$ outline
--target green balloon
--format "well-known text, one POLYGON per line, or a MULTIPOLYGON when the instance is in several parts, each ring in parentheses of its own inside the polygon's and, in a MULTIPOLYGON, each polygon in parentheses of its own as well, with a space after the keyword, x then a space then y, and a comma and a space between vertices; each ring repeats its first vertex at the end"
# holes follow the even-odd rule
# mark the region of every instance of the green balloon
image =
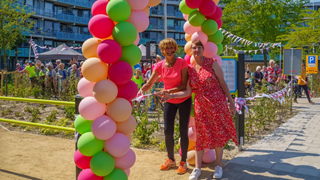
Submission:
POLYGON ((116 22, 122 22, 128 19, 131 13, 131 8, 128 2, 123 0, 113 0, 109 2, 106 10, 108 15, 110 18, 111 19, 116 22))
POLYGON ((108 153, 104 151, 100 151, 100 152, 93 156, 90 162, 90 167, 93 173, 98 176, 106 176, 108 175, 114 170, 115 166, 115 161, 113 157, 108 153))
POLYGON ((87 132, 91 132, 91 126, 93 122, 94 121, 87 120, 85 119, 80 115, 79 114, 75 120, 74 124, 76 131, 80 133, 81 134, 83 134, 87 132))
POLYGON ((192 9, 187 6, 185 0, 184 0, 180 2, 179 7, 180 11, 184 14, 189 14, 195 11, 196 11, 196 9, 192 9))
POLYGON ((121 169, 115 168, 109 175, 105 176, 103 180, 128 180, 127 174, 121 169))
POLYGON ((220 44, 217 44, 218 50, 217 55, 220 55, 223 51, 223 46, 220 42, 220 44))
POLYGON ((218 24, 216 23, 217 22, 211 19, 207 19, 201 26, 201 30, 206 34, 208 35, 212 35, 216 33, 218 30, 218 24))
POLYGON ((223 41, 224 37, 223 33, 219 30, 214 34, 209 36, 208 37, 208 41, 215 43, 216 45, 221 43, 223 41))
POLYGON ((194 117, 194 103, 195 93, 192 93, 192 97, 191 95, 192 99, 192 104, 190 116, 193 117, 194 117))
POLYGON ((188 20, 191 25, 195 27, 199 27, 200 26, 204 23, 205 19, 205 17, 202 13, 198 11, 193 11, 195 12, 190 13, 188 20))
POLYGON ((140 61, 142 57, 142 53, 138 46, 132 44, 128 46, 122 46, 122 54, 120 58, 120 60, 124 61, 128 63, 132 66, 136 65, 140 61))
POLYGON ((77 146, 81 154, 82 154, 85 156, 92 156, 96 154, 102 150, 104 146, 104 141, 102 140, 97 139, 93 134, 92 132, 87 132, 80 136, 80 137, 78 141, 77 146))
POLYGON ((127 22, 121 22, 116 25, 115 26, 113 30, 112 35, 114 39, 115 40, 122 46, 128 46, 132 44, 133 44, 137 37, 137 31, 135 27, 131 23, 127 22))

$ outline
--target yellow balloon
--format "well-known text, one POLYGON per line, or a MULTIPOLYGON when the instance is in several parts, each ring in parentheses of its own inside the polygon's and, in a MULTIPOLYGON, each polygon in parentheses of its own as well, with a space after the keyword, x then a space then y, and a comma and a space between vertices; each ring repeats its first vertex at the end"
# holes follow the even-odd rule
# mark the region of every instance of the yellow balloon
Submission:
POLYGON ((214 1, 217 6, 220 0, 212 0, 214 1))
POLYGON ((184 47, 184 49, 186 53, 187 54, 191 56, 191 49, 192 41, 190 41, 186 43, 184 47))
POLYGON ((151 7, 156 6, 161 3, 162 0, 149 0, 148 6, 149 6, 151 7))
POLYGON ((185 36, 185 40, 188 41, 186 42, 191 41, 191 35, 190 35, 186 33, 185 36))
POLYGON ((195 143, 197 142, 190 140, 189 141, 188 151, 193 150, 195 150, 195 143))
POLYGON ((86 59, 88 59, 94 57, 98 58, 97 49, 97 48, 101 41, 99 40, 101 39, 95 38, 91 38, 89 39, 88 39, 83 43, 82 48, 83 55, 84 55, 86 59))

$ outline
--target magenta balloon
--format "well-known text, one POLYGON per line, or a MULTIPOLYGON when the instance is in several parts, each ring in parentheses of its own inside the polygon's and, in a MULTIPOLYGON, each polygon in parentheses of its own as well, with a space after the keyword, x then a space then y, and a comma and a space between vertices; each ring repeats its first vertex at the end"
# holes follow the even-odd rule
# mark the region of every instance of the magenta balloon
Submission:
POLYGON ((148 5, 149 1, 150 0, 127 0, 127 1, 129 4, 132 10, 143 10, 148 5))
POLYGON ((189 127, 195 126, 195 122, 194 117, 190 117, 192 116, 188 117, 190 118, 189 123, 189 127))
POLYGON ((189 140, 196 141, 196 130, 195 126, 191 126, 193 127, 189 127, 188 132, 188 134, 189 140))
POLYGON ((119 85, 117 86, 118 88, 118 96, 116 97, 120 97, 125 99, 129 101, 129 102, 133 100, 136 96, 138 92, 138 87, 136 83, 134 81, 130 80, 129 82, 123 85, 119 85))
POLYGON ((191 37, 191 41, 198 40, 200 40, 204 46, 208 41, 208 37, 205 33, 201 31, 198 31, 194 33, 193 34, 191 37))
POLYGON ((108 38, 108 37, 112 35, 112 33, 114 26, 115 26, 113 21, 107 16, 105 15, 100 14, 93 16, 90 20, 88 25, 90 33, 95 37, 102 39, 108 38))
POLYGON ((101 140, 107 140, 111 138, 115 133, 117 128, 116 123, 109 117, 105 115, 103 115, 94 120, 91 126, 92 133, 93 133, 95 137, 101 140))
POLYGON ((202 160, 203 162, 208 164, 213 162, 215 159, 215 151, 211 149, 212 150, 209 150, 205 153, 203 155, 203 159, 202 160))
POLYGON ((129 149, 129 150, 126 155, 125 155, 121 157, 115 157, 115 168, 126 169, 127 169, 131 168, 134 164, 136 160, 136 157, 134 151, 131 149, 129 149))
POLYGON ((79 107, 79 111, 81 115, 84 119, 91 120, 93 120, 99 117, 100 116, 104 115, 106 111, 106 104, 101 103, 97 101, 94 97, 86 97, 80 102, 79 107))
POLYGON ((217 19, 219 20, 215 20, 218 25, 218 29, 220 29, 221 28, 223 23, 222 20, 223 19, 217 19))
POLYGON ((93 156, 85 156, 81 154, 79 150, 77 150, 74 155, 74 161, 77 167, 79 167, 81 169, 86 169, 90 168, 90 161, 92 157, 93 156))
POLYGON ((111 138, 105 141, 105 146, 104 146, 106 151, 114 157, 121 157, 127 154, 130 148, 130 141, 127 136, 121 133, 115 133, 111 138))
POLYGON ((185 0, 186 4, 189 8, 194 9, 199 8, 202 2, 202 0, 185 0))
POLYGON ((127 175, 128 178, 130 174, 130 169, 125 169, 127 170, 124 170, 127 175))
POLYGON ((187 14, 183 14, 183 17, 187 22, 188 20, 189 15, 187 14))
POLYGON ((219 55, 215 55, 213 58, 217 60, 218 63, 221 67, 222 63, 222 60, 220 56, 219 55))
POLYGON ((102 14, 107 15, 106 8, 109 1, 107 0, 101 0, 97 1, 92 5, 91 10, 92 15, 94 16, 98 14, 102 14))
POLYGON ((133 44, 138 45, 140 40, 140 36, 138 32, 137 35, 137 37, 133 44))
POLYGON ((184 25, 184 29, 185 33, 189 34, 190 35, 191 35, 197 31, 201 31, 201 26, 197 27, 192 26, 189 22, 190 21, 186 21, 184 25))
POLYGON ((78 177, 78 180, 103 180, 103 177, 98 176, 94 174, 91 170, 92 169, 85 169, 81 171, 78 177))
POLYGON ((134 25, 138 33, 141 32, 145 31, 148 28, 149 24, 149 18, 147 14, 143 11, 131 11, 130 17, 125 21, 129 22, 134 25))
POLYGON ((133 75, 133 71, 131 65, 126 62, 122 61, 118 61, 114 63, 109 67, 108 74, 108 76, 115 84, 119 85, 123 85, 129 82, 131 79, 133 75))
POLYGON ((182 156, 182 152, 180 147, 179 151, 179 155, 182 156))
POLYGON ((216 45, 212 42, 207 42, 204 46, 204 52, 203 54, 205 57, 212 58, 216 55, 217 55, 218 49, 216 45))
POLYGON ((221 19, 222 15, 222 11, 220 7, 218 6, 216 6, 216 10, 215 11, 212 15, 208 16, 205 17, 208 19, 218 20, 221 19))
POLYGON ((93 88, 96 83, 97 82, 93 82, 89 81, 83 77, 83 79, 82 77, 78 83, 77 87, 79 94, 83 97, 93 96, 93 88))
POLYGON ((212 15, 216 10, 216 4, 211 0, 203 0, 202 4, 200 5, 199 10, 203 15, 208 16, 212 15))
POLYGON ((97 52, 98 55, 100 60, 105 63, 112 64, 110 63, 114 63, 120 59, 122 52, 121 46, 114 40, 109 39, 105 40, 98 45, 97 52))
POLYGON ((187 54, 186 54, 184 58, 187 62, 188 64, 192 64, 190 62, 191 56, 187 54))

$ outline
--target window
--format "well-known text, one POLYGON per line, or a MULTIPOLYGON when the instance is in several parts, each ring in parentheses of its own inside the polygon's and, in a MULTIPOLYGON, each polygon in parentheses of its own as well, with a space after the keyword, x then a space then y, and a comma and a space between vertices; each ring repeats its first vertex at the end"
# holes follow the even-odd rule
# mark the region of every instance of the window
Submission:
POLYGON ((57 47, 62 44, 65 43, 60 41, 55 41, 53 46, 56 47, 57 47))
POLYGON ((54 31, 56 31, 60 32, 60 23, 56 23, 55 21, 54 26, 54 31))
POLYGON ((73 15, 78 16, 78 10, 77 9, 73 9, 73 11, 72 9, 73 15))
POLYGON ((174 20, 175 19, 167 19, 167 26, 168 30, 174 30, 175 29, 174 25, 175 27, 174 20))
POLYGON ((88 10, 84 10, 83 13, 83 17, 84 17, 88 18, 90 13, 89 12, 88 10))
POLYGON ((174 38, 174 33, 167 33, 167 37, 170 38, 174 38))
POLYGON ((72 29, 73 29, 73 33, 80 34, 80 27, 76 26, 73 26, 72 29))
POLYGON ((150 32, 150 39, 155 40, 157 40, 157 33, 155 32, 150 32))
POLYGON ((30 5, 33 6, 34 4, 33 5, 33 0, 26 0, 26 5, 30 5))
POLYGON ((44 27, 44 31, 47 31, 48 32, 53 30, 53 22, 51 21, 45 21, 44 27))
POLYGON ((167 7, 167 15, 170 16, 174 16, 175 8, 175 6, 169 5, 167 7))
POLYGON ((48 2, 45 2, 45 12, 49 12, 52 13, 53 9, 53 4, 48 2))
POLYGON ((44 44, 45 46, 49 46, 52 47, 53 43, 53 41, 51 40, 44 40, 44 44))
POLYGON ((55 10, 56 8, 56 13, 63 14, 67 14, 67 9, 65 7, 57 6, 56 6, 55 10))

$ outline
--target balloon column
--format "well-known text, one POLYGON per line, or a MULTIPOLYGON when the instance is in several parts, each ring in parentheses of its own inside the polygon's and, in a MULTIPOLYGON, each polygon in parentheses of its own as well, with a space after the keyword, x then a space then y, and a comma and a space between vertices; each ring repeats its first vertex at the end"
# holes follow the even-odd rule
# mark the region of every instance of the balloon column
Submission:
POLYGON ((191 64, 195 61, 193 56, 191 54, 191 49, 190 51, 192 41, 196 40, 200 40, 204 46, 204 56, 217 59, 218 62, 221 66, 222 62, 222 58, 218 55, 223 52, 223 47, 221 43, 224 38, 223 33, 219 30, 222 26, 222 22, 221 18, 222 16, 222 12, 221 8, 217 6, 220 0, 182 0, 179 6, 184 18, 186 21, 184 25, 185 38, 187 42, 184 48, 187 55, 186 59, 190 58, 190 62, 191 64))
POLYGON ((77 145, 78 149, 74 156, 75 163, 79 168, 83 169, 79 175, 77 180, 127 180, 130 173, 130 168, 134 165, 136 157, 134 152, 130 149, 131 133, 135 130, 136 124, 135 118, 131 115, 132 111, 131 101, 136 95, 138 91, 137 85, 131 80, 133 73, 132 66, 138 63, 142 56, 140 49, 136 46, 139 42, 139 33, 147 29, 149 25, 149 7, 158 5, 162 0, 99 0, 94 3, 92 7, 92 16, 88 25, 89 31, 94 36, 83 43, 82 50, 84 55, 87 59, 82 66, 82 72, 84 77, 78 82, 78 91, 84 97, 79 106, 80 115, 75 119, 75 127, 77 131, 81 136, 78 141, 77 145))

